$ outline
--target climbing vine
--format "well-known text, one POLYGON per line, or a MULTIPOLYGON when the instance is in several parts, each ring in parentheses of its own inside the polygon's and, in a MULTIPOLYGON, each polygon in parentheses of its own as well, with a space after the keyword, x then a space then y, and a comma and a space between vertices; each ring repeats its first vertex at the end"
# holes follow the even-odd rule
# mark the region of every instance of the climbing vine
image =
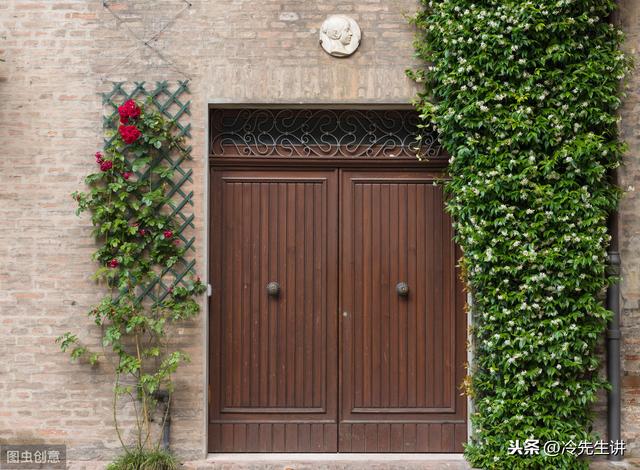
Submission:
POLYGON ((144 106, 130 99, 118 108, 120 123, 105 148, 95 154, 97 170, 86 177, 85 182, 91 188, 89 192, 76 192, 72 195, 78 204, 78 213, 90 211, 94 236, 99 246, 93 257, 99 266, 93 277, 111 290, 88 314, 102 331, 102 352, 93 351, 81 342, 76 334, 68 332, 57 339, 63 351, 69 351, 74 359, 85 359, 93 365, 101 359, 115 359, 114 418, 118 435, 127 455, 144 456, 144 452, 158 450, 160 439, 155 441, 151 424, 154 420, 164 427, 174 387, 172 375, 188 358, 185 353, 172 347, 170 324, 191 319, 200 311, 195 297, 205 290, 198 277, 174 284, 165 295, 155 295, 151 301, 144 295, 150 286, 160 289, 159 277, 165 275, 184 253, 185 249, 178 235, 180 225, 174 214, 167 210, 175 167, 167 164, 163 157, 169 153, 187 157, 182 138, 175 131, 175 122, 167 120, 150 105, 144 106), (135 440, 131 443, 125 442, 117 420, 118 399, 129 399, 135 411, 135 440))
POLYGON ((619 49, 623 34, 610 24, 609 17, 616 4, 610 0, 541 0, 537 2, 512 0, 422 0, 423 7, 413 20, 420 30, 415 43, 417 56, 429 65, 408 73, 425 87, 415 103, 423 118, 436 126, 442 143, 451 155, 447 190, 457 241, 463 250, 462 266, 472 299, 474 358, 467 389, 474 402, 472 438, 464 453, 475 467, 503 469, 548 468, 579 469, 589 465, 575 453, 527 455, 508 451, 511 441, 533 439, 563 443, 594 441, 590 408, 605 383, 598 375, 596 345, 610 316, 600 300, 609 280, 606 273, 607 219, 622 194, 612 183, 610 174, 620 163, 624 147, 618 140, 616 110, 620 104, 618 87, 631 63, 619 49))

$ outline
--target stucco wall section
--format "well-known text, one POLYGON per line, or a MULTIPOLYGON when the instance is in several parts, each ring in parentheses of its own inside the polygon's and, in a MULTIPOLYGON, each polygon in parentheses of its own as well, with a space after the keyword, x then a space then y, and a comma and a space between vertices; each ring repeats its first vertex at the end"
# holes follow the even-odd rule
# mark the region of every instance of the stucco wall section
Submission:
MULTIPOLYGON (((110 90, 112 81, 191 80, 194 184, 199 273, 205 275, 205 151, 206 105, 207 101, 250 102, 409 102, 415 93, 414 84, 403 75, 412 62, 412 29, 404 16, 417 10, 416 0, 366 0, 350 3, 336 1, 206 0, 160 0, 112 1, 82 0, 5 0, 0 3, 0 56, 7 62, 0 62, 0 309, 0 442, 28 442, 67 443, 71 459, 108 459, 120 449, 111 423, 112 377, 108 364, 95 368, 74 364, 58 350, 53 338, 71 328, 88 344, 98 346, 99 334, 85 313, 103 293, 89 278, 96 266, 89 257, 95 248, 91 240, 89 218, 74 216, 75 204, 69 194, 83 186, 83 176, 95 170, 93 155, 102 143, 100 92, 110 90), (350 59, 335 59, 323 52, 318 43, 318 28, 328 13, 352 14, 364 32, 361 47, 350 59)), ((179 374, 172 428, 172 446, 183 458, 201 458, 205 451, 205 364, 204 315, 194 325, 180 329, 180 342, 193 359, 179 374)))

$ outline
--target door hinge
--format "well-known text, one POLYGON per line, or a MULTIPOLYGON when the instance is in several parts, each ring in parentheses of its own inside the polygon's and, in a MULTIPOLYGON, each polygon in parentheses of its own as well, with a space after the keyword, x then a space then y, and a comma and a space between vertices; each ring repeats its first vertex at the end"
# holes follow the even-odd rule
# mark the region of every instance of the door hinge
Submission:
POLYGON ((207 284, 207 296, 210 297, 212 296, 212 288, 211 284, 207 284))

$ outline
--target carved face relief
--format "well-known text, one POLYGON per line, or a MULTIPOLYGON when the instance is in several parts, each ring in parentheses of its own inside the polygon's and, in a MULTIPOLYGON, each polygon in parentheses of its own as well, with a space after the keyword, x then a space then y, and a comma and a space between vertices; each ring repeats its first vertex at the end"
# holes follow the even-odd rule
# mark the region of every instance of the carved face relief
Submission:
POLYGON ((350 17, 343 15, 330 15, 324 22, 320 30, 320 43, 322 47, 326 52, 335 57, 345 57, 353 54, 360 44, 361 32, 357 23, 350 17))

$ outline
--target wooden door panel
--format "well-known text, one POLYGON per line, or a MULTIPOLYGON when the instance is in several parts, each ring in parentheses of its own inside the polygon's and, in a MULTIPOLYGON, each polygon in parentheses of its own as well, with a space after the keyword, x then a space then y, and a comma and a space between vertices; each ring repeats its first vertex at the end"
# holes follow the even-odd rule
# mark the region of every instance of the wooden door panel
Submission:
POLYGON ((214 172, 212 180, 212 242, 211 361, 210 450, 215 451, 335 451, 337 443, 337 258, 337 181, 335 172, 291 171, 226 170, 214 172), (269 296, 265 287, 272 281, 280 283, 279 296, 269 296))
POLYGON ((342 177, 341 216, 341 303, 344 313, 341 329, 341 363, 340 450, 353 452, 386 451, 393 452, 416 451, 426 445, 418 436, 424 433, 439 432, 442 438, 431 443, 428 451, 449 452, 457 451, 466 436, 466 403, 458 388, 464 378, 465 328, 462 291, 455 268, 457 256, 450 219, 444 211, 442 190, 427 173, 383 172, 344 172, 342 177), (407 297, 398 296, 395 285, 405 281, 410 289, 407 297))

